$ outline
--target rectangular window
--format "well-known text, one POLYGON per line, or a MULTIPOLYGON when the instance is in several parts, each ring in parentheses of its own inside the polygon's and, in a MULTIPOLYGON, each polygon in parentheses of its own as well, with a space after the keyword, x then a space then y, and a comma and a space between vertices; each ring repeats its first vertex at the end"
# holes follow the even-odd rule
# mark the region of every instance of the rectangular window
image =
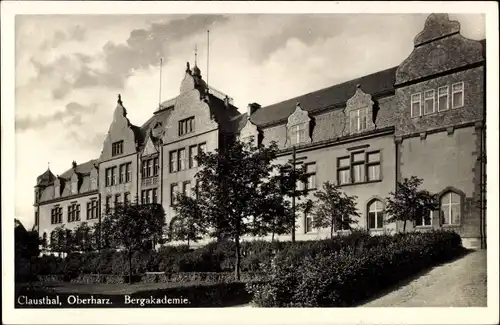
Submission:
POLYGON ((111 186, 112 182, 111 177, 111 168, 107 168, 105 171, 106 180, 105 183, 106 187, 111 186))
POLYGON ((449 88, 448 86, 445 86, 438 88, 438 111, 444 111, 448 110, 449 106, 449 88))
POLYGON ((62 223, 62 208, 60 207, 54 207, 51 211, 51 224, 57 224, 62 223))
POLYGON ((364 182, 365 180, 364 168, 364 164, 357 164, 352 166, 352 177, 353 183, 357 183, 364 182))
POLYGON ((98 218, 98 202, 97 200, 93 200, 89 202, 87 202, 87 219, 89 220, 98 218))
POLYGON ((126 177, 125 181, 127 182, 131 182, 131 178, 132 172, 131 168, 131 164, 130 162, 125 165, 126 167, 126 177))
POLYGON ((152 203, 158 203, 157 190, 155 187, 153 190, 152 188, 152 203))
POLYGON ((181 171, 186 169, 186 151, 183 147, 182 149, 179 149, 178 154, 178 170, 181 171))
POLYGON ((71 222, 80 221, 80 205, 75 203, 72 203, 72 204, 68 206, 68 222, 71 222))
POLYGON ((153 161, 154 160, 150 159, 148 161, 148 177, 153 176, 153 161))
POLYGON ((364 130, 367 129, 368 115, 368 109, 366 108, 363 108, 359 109, 350 111, 350 124, 351 132, 359 132, 364 130))
POLYGON ((116 166, 111 168, 111 185, 116 185, 117 183, 117 168, 116 166))
POLYGON ((182 193, 186 196, 191 196, 191 182, 189 181, 185 181, 184 183, 183 181, 182 193))
POLYGON ((351 183, 362 183, 368 181, 374 181, 381 180, 380 159, 380 151, 366 152, 361 152, 352 152, 350 156, 338 158, 337 161, 337 185, 343 185, 351 183))
POLYGON ((146 204, 146 192, 147 191, 143 190, 141 192, 141 204, 146 204))
POLYGON ((421 218, 417 218, 415 221, 415 225, 418 226, 422 227, 425 226, 431 226, 432 224, 432 215, 433 217, 432 211, 431 211, 428 216, 425 216, 421 218))
POLYGON ((107 197, 106 195, 105 206, 105 213, 109 213, 111 208, 111 197, 109 194, 107 197))
POLYGON ((380 174, 380 152, 369 152, 371 153, 367 153, 367 171, 368 181, 372 181, 379 180, 381 179, 380 174))
POLYGON ((112 144, 112 156, 114 156, 119 155, 123 153, 123 141, 118 141, 113 143, 112 144))
POLYGON ((200 152, 206 153, 206 143, 201 143, 200 145, 199 143, 198 149, 198 153, 202 153, 200 152))
POLYGON ((463 82, 459 82, 452 85, 452 108, 459 108, 463 106, 464 104, 464 84, 463 82))
POLYGON ((311 190, 316 189, 316 163, 309 163, 305 165, 305 171, 307 175, 307 180, 305 184, 305 188, 308 190, 311 190))
POLYGON ((350 181, 350 157, 343 157, 337 159, 337 180, 338 185, 348 184, 350 181))
POLYGON ((435 90, 431 89, 424 92, 424 114, 431 114, 435 112, 435 90))
POLYGON ((418 93, 411 95, 411 117, 417 117, 421 116, 421 93, 418 93))
POLYGON ((170 193, 171 201, 171 205, 175 205, 176 203, 176 197, 175 197, 178 192, 178 185, 177 183, 173 183, 171 184, 170 193))
POLYGON ((313 222, 312 216, 310 215, 305 215, 305 229, 306 233, 309 233, 313 231, 312 220, 313 222))
POLYGON ((178 172, 177 171, 177 151, 171 151, 169 155, 170 155, 170 173, 178 172))
POLYGON ((191 118, 184 119, 180 121, 179 122, 179 136, 180 136, 194 132, 194 117, 189 117, 191 118))
POLYGON ((39 214, 37 210, 35 213, 35 223, 34 223, 36 227, 39 223, 39 214))
POLYGON ((194 146, 190 146, 189 149, 189 168, 193 168, 197 167, 197 162, 195 158, 197 154, 197 149, 198 149, 196 145, 194 146))
POLYGON ((125 164, 123 164, 119 166, 119 170, 120 174, 119 179, 119 183, 123 183, 125 182, 126 172, 125 168, 125 164))
POLYGON ((160 158, 156 157, 154 158, 153 159, 153 176, 158 176, 159 172, 159 159, 160 158))
POLYGON ((129 205, 130 203, 130 194, 131 193, 127 192, 125 193, 124 194, 124 205, 129 205))
POLYGON ((118 194, 115 194, 114 201, 114 206, 117 207, 120 203, 120 196, 122 195, 118 194))

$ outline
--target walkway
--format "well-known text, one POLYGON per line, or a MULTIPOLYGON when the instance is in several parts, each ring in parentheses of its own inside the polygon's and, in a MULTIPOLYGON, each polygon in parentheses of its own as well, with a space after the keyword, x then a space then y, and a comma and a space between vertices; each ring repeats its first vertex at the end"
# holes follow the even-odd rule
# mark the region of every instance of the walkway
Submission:
POLYGON ((479 250, 473 251, 461 258, 453 262, 436 267, 408 283, 381 297, 375 299, 359 307, 487 307, 487 282, 486 250, 479 250))

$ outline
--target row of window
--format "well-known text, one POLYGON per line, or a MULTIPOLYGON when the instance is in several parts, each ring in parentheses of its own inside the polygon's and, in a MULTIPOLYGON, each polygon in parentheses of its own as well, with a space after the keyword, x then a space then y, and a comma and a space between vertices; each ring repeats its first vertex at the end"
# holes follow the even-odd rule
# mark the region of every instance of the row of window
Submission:
POLYGON ((188 148, 188 156, 186 160, 186 148, 182 148, 169 152, 170 164, 170 174, 178 171, 186 170, 188 168, 193 168, 197 167, 197 162, 195 158, 201 152, 206 152, 206 143, 202 143, 197 145, 193 145, 188 148))
MULTIPOLYGON (((440 213, 440 225, 460 225, 461 213, 461 197, 457 193, 449 191, 440 197, 440 210, 431 212, 428 216, 425 216, 420 219, 416 220, 415 225, 417 227, 431 227, 434 213, 440 213)), ((384 207, 383 202, 377 199, 372 201, 368 204, 367 215, 367 228, 370 230, 383 230, 385 221, 384 207)), ((314 228, 312 227, 313 221, 313 215, 307 215, 305 219, 305 229, 306 233, 313 232, 314 228)), ((343 225, 340 230, 348 230, 347 225, 343 225)))
POLYGON ((175 205, 176 203, 176 196, 179 192, 186 196, 191 196, 194 189, 192 184, 191 186, 191 181, 183 181, 185 182, 177 183, 171 183, 170 188, 170 200, 171 206, 175 205))
POLYGON ((107 195, 105 199, 105 209, 106 213, 110 211, 111 205, 111 203, 114 197, 114 205, 115 207, 122 203, 126 205, 130 203, 131 199, 130 192, 125 192, 123 195, 123 202, 121 199, 122 194, 118 193, 113 196, 111 195, 107 195))
POLYGON ((157 157, 153 157, 155 158, 151 158, 142 160, 142 178, 146 178, 156 176, 158 176, 159 172, 159 158, 157 157))
POLYGON ((121 165, 117 168, 117 166, 106 168, 105 173, 105 187, 112 186, 118 184, 126 183, 131 182, 132 177, 132 167, 130 162, 121 165), (119 174, 117 173, 118 168, 119 174))
POLYGON ((337 159, 337 184, 340 185, 360 183, 381 180, 380 165, 380 151, 373 151, 369 152, 361 151, 350 152, 350 155, 338 158, 337 159))
POLYGON ((427 90, 422 93, 416 93, 411 95, 411 117, 417 117, 447 110, 451 107, 453 109, 463 107, 464 103, 464 82, 451 84, 451 88, 447 85, 437 88, 437 92, 434 88, 427 90))
MULTIPOLYGON (((80 204, 75 203, 70 204, 67 208, 67 222, 81 221, 80 204)), ((97 219, 99 216, 99 204, 98 200, 92 200, 87 202, 86 219, 88 220, 97 219)), ((51 211, 51 224, 59 224, 63 222, 63 211, 61 206, 55 206, 51 211)))
POLYGON ((122 154, 123 154, 123 145, 124 141, 122 140, 120 141, 119 141, 112 143, 112 156, 116 156, 122 154))
POLYGON ((179 121, 179 130, 178 135, 181 136, 194 132, 195 121, 194 117, 190 117, 179 121))

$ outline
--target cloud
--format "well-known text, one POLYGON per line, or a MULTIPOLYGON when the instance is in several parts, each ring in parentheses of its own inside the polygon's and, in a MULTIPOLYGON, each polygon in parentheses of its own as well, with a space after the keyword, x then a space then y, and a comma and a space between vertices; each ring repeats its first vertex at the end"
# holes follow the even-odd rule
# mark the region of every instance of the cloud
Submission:
MULTIPOLYGON (((99 53, 93 56, 81 53, 74 53, 70 55, 62 55, 48 63, 43 63, 33 56, 31 62, 38 73, 36 79, 47 78, 57 79, 57 85, 52 91, 53 99, 63 99, 71 92, 76 89, 95 87, 107 87, 115 89, 123 89, 126 81, 135 71, 147 69, 152 66, 159 66, 161 56, 167 61, 169 54, 169 44, 181 41, 185 38, 205 30, 214 24, 227 21, 226 17, 219 15, 193 15, 185 18, 181 18, 161 23, 153 23, 147 28, 133 29, 125 43, 116 43, 109 41, 104 45, 99 53)), ((51 46, 55 46, 61 42, 75 38, 84 41, 85 34, 84 29, 78 26, 71 33, 65 34, 60 31, 56 32, 51 42, 51 46)), ((43 43, 42 48, 50 45, 43 43)))
POLYGON ((59 30, 55 31, 53 37, 44 41, 40 46, 40 49, 43 51, 49 50, 57 47, 66 42, 74 41, 77 42, 82 42, 86 40, 87 33, 85 29, 79 25, 71 27, 68 31, 63 31, 59 30))
POLYGON ((39 129, 43 128, 49 124, 56 122, 67 121, 66 126, 77 125, 82 125, 82 116, 86 115, 90 115, 94 114, 97 108, 97 104, 92 104, 88 106, 84 106, 75 102, 71 102, 65 106, 65 109, 61 111, 56 111, 55 113, 48 115, 40 115, 34 118, 30 117, 31 116, 16 119, 16 131, 24 131, 28 129, 39 129))

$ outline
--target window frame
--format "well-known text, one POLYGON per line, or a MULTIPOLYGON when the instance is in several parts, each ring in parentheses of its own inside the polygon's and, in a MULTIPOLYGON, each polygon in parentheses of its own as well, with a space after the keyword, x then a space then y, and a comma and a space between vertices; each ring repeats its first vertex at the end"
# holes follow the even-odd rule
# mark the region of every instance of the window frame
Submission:
POLYGON ((178 165, 178 150, 173 150, 169 152, 169 172, 171 173, 175 173, 179 171, 177 169, 178 165))
POLYGON ((57 224, 61 224, 63 220, 62 212, 62 206, 61 208, 58 204, 57 206, 54 206, 51 210, 51 223, 52 225, 57 224))
POLYGON ((367 229, 375 231, 379 230, 383 230, 385 225, 385 212, 384 214, 385 207, 383 201, 378 198, 377 198, 370 200, 367 207, 367 229), (374 223, 375 227, 373 228, 370 227, 371 222, 370 224, 371 213, 374 213, 374 223), (379 213, 382 217, 382 223, 380 226, 379 223, 379 213), (377 207, 377 203, 380 204, 380 209, 376 209, 377 207), (372 206, 374 206, 375 204, 375 209, 372 210, 372 206))
POLYGON ((413 118, 422 116, 422 97, 423 97, 421 92, 419 92, 411 94, 410 103, 410 109, 411 117, 413 118), (419 105, 419 115, 414 115, 414 111, 413 106, 414 103, 418 103, 419 105), (415 97, 418 96, 418 100, 414 100, 414 96, 415 97))
POLYGON ((349 112, 350 133, 355 133, 362 132, 368 129, 368 123, 369 107, 361 107, 363 108, 354 109, 349 112), (357 125, 353 129, 353 124, 357 125), (356 123, 352 123, 354 122, 352 121, 356 121, 356 123), (363 114, 360 113, 363 112, 363 114))
POLYGON ((436 111, 436 93, 435 89, 428 89, 423 92, 423 115, 430 115, 435 113, 436 111), (426 101, 429 101, 427 100, 432 100, 432 110, 431 112, 427 112, 426 109, 426 101), (427 94, 431 94, 431 96, 427 97, 427 94))
POLYGON ((170 204, 171 206, 175 206, 177 202, 176 198, 175 197, 178 192, 178 183, 175 182, 170 184, 170 204), (177 192, 176 190, 177 188, 177 192))
POLYGON ((438 86, 437 93, 437 111, 440 112, 449 110, 450 106, 449 97, 449 88, 451 88, 447 85, 439 87, 438 86), (446 97, 446 108, 442 108, 440 104, 440 98, 442 97, 446 97), (446 93, 442 94, 440 94, 440 90, 443 90, 441 89, 446 89, 446 93))
POLYGON ((347 156, 342 156, 337 158, 337 186, 351 185, 383 181, 381 164, 382 158, 382 150, 370 150, 372 151, 363 150, 351 151, 347 156), (378 166, 378 179, 370 179, 369 176, 370 167, 374 166, 378 166), (369 155, 378 154, 378 160, 374 161, 369 161, 369 155), (355 182, 355 174, 356 170, 360 170, 360 180, 355 182), (345 175, 347 170, 348 182, 342 182, 343 178, 341 175, 345 175), (346 160, 349 164, 346 166, 341 166, 341 161, 346 160), (363 159, 357 159, 355 155, 362 155, 363 159))
POLYGON ((112 143, 112 157, 117 156, 123 154, 123 145, 124 141, 123 140, 119 140, 112 143))
POLYGON ((465 103, 464 102, 464 98, 465 86, 463 81, 455 83, 454 82, 451 86, 451 109, 457 109, 463 107, 464 107, 465 103), (455 104, 454 95, 457 93, 461 93, 461 105, 459 106, 455 106, 455 104), (457 85, 459 85, 461 86, 461 90, 457 91, 456 92, 453 88, 457 85))
POLYGON ((99 206, 98 201, 97 199, 93 199, 87 202, 87 212, 86 219, 89 220, 93 220, 98 218, 98 208, 99 206))
POLYGON ((421 219, 419 219, 415 220, 415 227, 420 228, 427 228, 432 227, 433 215, 433 211, 430 211, 429 216, 428 218, 425 218, 423 215, 421 219), (427 225, 426 220, 427 219, 429 221, 427 225), (421 223, 416 223, 419 222, 421 223))
POLYGON ((77 202, 73 202, 68 205, 67 208, 68 213, 67 217, 68 223, 75 222, 77 222, 81 220, 80 213, 80 204, 77 203, 77 202))
POLYGON ((463 213, 463 196, 453 190, 449 190, 440 195, 439 202, 440 220, 440 224, 444 226, 460 226, 462 221, 463 213), (453 219, 451 214, 453 206, 458 206, 459 215, 458 216, 458 222, 453 224, 453 219), (449 219, 449 223, 445 223, 445 216, 443 211, 443 206, 448 206, 449 219), (448 203, 443 204, 443 198, 448 195, 450 196, 448 203), (455 196, 458 197, 458 203, 453 203, 452 200, 453 195, 457 195, 455 196))
POLYGON ((195 117, 193 116, 186 118, 178 121, 178 136, 183 136, 194 132, 195 130, 195 125, 194 121, 195 117))
POLYGON ((316 162, 307 162, 309 163, 304 163, 304 168, 306 176, 307 174, 307 179, 304 183, 304 189, 307 191, 313 191, 317 189, 317 166, 316 162), (313 187, 309 187, 309 181, 310 177, 312 177, 314 185, 313 187), (308 172, 307 168, 311 166, 314 166, 314 171, 312 171, 308 172))

